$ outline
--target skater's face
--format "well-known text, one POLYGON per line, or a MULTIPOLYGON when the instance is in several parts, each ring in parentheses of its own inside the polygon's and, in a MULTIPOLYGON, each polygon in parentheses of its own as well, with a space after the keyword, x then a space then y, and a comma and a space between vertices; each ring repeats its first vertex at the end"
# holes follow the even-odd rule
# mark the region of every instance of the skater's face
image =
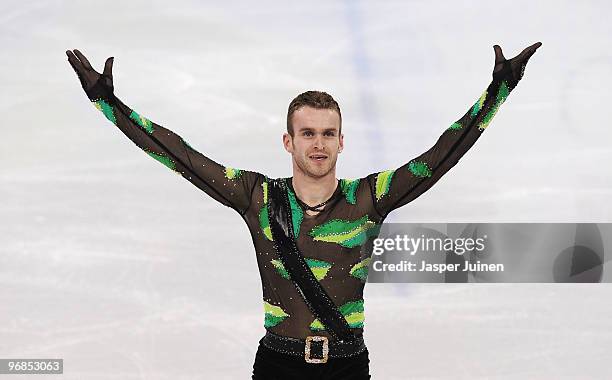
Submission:
POLYGON ((286 132, 283 137, 285 149, 293 156, 294 170, 298 170, 310 177, 319 178, 326 176, 335 169, 337 158, 343 147, 343 137, 340 133, 340 116, 335 110, 325 109, 317 109, 307 106, 303 106, 294 112, 291 119, 294 133, 293 137, 286 132))

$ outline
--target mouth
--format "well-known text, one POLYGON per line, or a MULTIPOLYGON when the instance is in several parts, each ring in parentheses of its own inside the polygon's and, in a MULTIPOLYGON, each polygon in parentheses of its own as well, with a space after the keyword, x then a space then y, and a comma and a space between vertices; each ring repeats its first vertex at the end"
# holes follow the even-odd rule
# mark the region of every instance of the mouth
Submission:
POLYGON ((323 154, 312 154, 314 155, 310 155, 309 158, 315 161, 319 162, 323 161, 328 158, 328 156, 323 154))

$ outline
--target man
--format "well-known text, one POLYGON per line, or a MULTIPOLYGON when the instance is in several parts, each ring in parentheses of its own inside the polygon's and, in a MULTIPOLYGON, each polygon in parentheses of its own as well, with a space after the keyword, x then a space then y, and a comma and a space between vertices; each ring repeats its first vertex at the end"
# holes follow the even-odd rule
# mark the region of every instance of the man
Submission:
POLYGON ((288 107, 287 132, 283 137, 285 149, 292 155, 293 177, 272 179, 258 173, 220 165, 198 152, 179 136, 144 117, 121 102, 114 94, 112 75, 113 56, 107 59, 102 75, 96 72, 82 53, 77 50, 67 52, 69 62, 75 70, 88 97, 105 116, 146 153, 181 175, 219 202, 236 210, 248 225, 255 247, 262 284, 266 334, 260 342, 253 368, 253 379, 370 379, 368 352, 363 340, 363 292, 370 260, 369 253, 361 248, 378 234, 382 222, 391 211, 412 201, 432 186, 455 165, 480 136, 504 101, 522 77, 527 61, 542 44, 538 42, 528 47, 511 60, 506 60, 499 45, 494 45, 495 63, 492 81, 473 106, 457 121, 447 128, 432 148, 397 169, 379 172, 354 180, 336 178, 336 160, 343 147, 341 107, 325 92, 309 91, 296 97, 288 107))

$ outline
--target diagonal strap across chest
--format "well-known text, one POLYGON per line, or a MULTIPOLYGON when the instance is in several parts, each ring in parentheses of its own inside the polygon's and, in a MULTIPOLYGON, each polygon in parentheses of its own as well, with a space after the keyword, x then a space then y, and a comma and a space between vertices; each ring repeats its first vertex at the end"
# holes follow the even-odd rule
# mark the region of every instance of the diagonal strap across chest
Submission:
POLYGON ((330 297, 309 268, 303 256, 297 247, 293 231, 291 212, 286 184, 281 180, 268 180, 268 211, 269 223, 275 248, 282 262, 295 286, 309 308, 313 313, 325 326, 332 337, 338 340, 348 342, 355 340, 355 336, 351 330, 347 322, 330 297))

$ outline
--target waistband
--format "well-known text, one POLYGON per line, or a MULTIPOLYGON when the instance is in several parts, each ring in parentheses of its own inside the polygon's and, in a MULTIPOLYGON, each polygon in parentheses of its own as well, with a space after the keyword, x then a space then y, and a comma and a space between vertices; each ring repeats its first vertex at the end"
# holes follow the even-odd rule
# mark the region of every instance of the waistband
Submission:
POLYGON ((357 355, 366 350, 365 343, 363 337, 356 338, 355 341, 350 342, 334 340, 324 336, 308 336, 305 340, 282 336, 267 331, 265 336, 261 339, 261 343, 268 348, 283 353, 291 355, 304 357, 305 361, 309 363, 323 363, 327 362, 328 358, 349 357, 357 355))

